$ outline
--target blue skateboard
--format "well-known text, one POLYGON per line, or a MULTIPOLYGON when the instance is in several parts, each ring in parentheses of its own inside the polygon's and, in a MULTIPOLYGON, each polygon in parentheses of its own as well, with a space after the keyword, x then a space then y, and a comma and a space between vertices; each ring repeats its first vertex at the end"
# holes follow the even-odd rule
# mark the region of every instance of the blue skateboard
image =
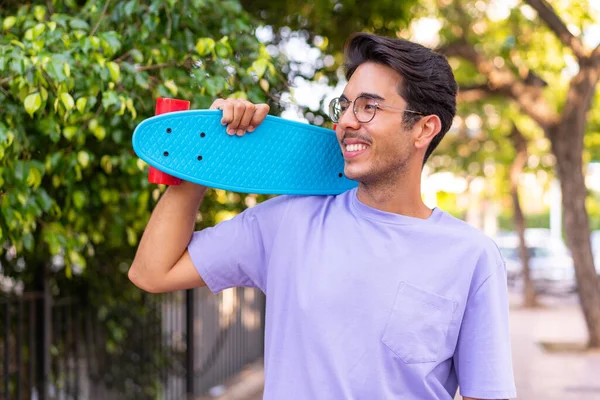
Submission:
POLYGON ((134 150, 138 156, 152 167, 174 177, 210 187, 243 193, 309 195, 332 195, 341 193, 357 186, 357 182, 347 179, 343 174, 344 160, 334 131, 269 115, 253 132, 240 137, 227 135, 225 126, 221 125, 222 110, 193 110, 170 112, 146 119, 135 128, 132 141, 134 150))

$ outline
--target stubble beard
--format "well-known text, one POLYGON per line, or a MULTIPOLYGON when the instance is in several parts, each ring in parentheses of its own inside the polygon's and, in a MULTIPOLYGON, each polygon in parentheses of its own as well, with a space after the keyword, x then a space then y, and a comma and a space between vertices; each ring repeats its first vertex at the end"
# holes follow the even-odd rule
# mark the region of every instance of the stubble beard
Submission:
POLYGON ((404 180, 408 173, 408 162, 410 158, 410 154, 403 153, 399 160, 396 161, 387 165, 383 163, 375 163, 368 171, 353 179, 359 182, 359 185, 370 191, 375 190, 379 192, 386 192, 394 190, 397 190, 397 185, 404 180))

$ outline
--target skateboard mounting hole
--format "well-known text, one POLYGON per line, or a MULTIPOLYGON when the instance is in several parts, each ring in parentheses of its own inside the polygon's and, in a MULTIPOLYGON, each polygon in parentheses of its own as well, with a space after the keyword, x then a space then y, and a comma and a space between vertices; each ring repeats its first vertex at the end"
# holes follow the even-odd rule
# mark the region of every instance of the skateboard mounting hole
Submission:
POLYGON ((172 129, 171 128, 167 128, 166 131, 169 135, 172 131, 172 129))
POLYGON ((197 159, 199 161, 200 161, 204 158, 202 156, 198 156, 197 159))
POLYGON ((342 175, 344 174, 340 173, 338 175, 340 178, 344 176, 342 175))
POLYGON ((163 152, 164 157, 165 156, 168 156, 170 154, 168 153, 170 152, 167 151, 163 152))
POLYGON ((206 136, 205 132, 201 132, 200 135, 201 138, 204 138, 206 136))

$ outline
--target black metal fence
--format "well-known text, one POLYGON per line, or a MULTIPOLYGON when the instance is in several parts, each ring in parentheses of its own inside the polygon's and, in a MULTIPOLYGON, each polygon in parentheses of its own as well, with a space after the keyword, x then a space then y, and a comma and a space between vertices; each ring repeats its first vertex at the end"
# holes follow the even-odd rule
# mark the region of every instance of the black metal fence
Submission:
POLYGON ((261 357, 263 353, 264 295, 259 291, 247 288, 230 289, 216 296, 205 288, 159 295, 141 294, 140 304, 112 305, 94 315, 72 298, 53 299, 48 293, 38 292, 7 296, 0 294, 0 400, 46 399, 152 399, 171 400, 206 394, 209 389, 236 373, 245 365, 261 357))

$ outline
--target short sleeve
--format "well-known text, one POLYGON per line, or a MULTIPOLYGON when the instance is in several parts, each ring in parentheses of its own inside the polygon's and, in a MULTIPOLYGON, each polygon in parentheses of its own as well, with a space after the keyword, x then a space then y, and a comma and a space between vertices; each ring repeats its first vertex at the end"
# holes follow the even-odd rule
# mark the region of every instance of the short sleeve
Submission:
POLYGON ((516 397, 512 360, 509 329, 509 308, 506 278, 506 270, 503 262, 498 255, 497 266, 494 271, 471 295, 467 301, 454 358, 454 363, 462 396, 480 399, 507 399, 516 397))
POLYGON ((194 233, 187 248, 196 269, 211 291, 215 293, 231 287, 255 287, 265 291, 267 275, 267 266, 272 247, 289 202, 286 196, 278 196, 246 210, 231 219, 194 233))

